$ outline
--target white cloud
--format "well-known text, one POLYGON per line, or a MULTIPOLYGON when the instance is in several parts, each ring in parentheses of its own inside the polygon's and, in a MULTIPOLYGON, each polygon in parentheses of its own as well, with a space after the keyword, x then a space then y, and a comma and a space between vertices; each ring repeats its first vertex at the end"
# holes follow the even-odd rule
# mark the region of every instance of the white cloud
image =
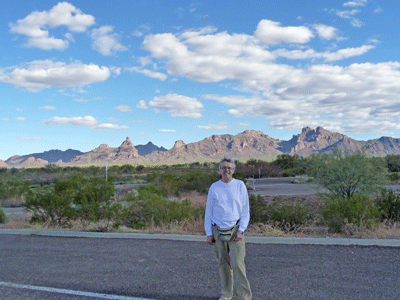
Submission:
POLYGON ((272 45, 276 45, 282 43, 298 43, 303 44, 309 42, 314 36, 310 29, 304 26, 291 26, 283 27, 280 22, 276 22, 269 20, 264 19, 260 21, 255 32, 254 31, 254 36, 261 42, 265 44, 272 45))
POLYGON ((17 137, 17 139, 24 140, 34 141, 39 140, 43 140, 43 138, 33 137, 24 136, 21 136, 17 137))
POLYGON ((2 121, 9 121, 9 118, 1 118, 2 121))
POLYGON ((237 125, 242 126, 246 126, 247 127, 251 125, 251 123, 249 122, 242 122, 237 125))
POLYGON ((374 12, 375 13, 382 13, 384 11, 382 7, 378 5, 375 9, 374 12))
POLYGON ((158 79, 162 81, 164 81, 167 77, 167 75, 163 73, 157 72, 152 71, 147 69, 142 69, 138 67, 129 67, 131 68, 126 68, 127 71, 134 72, 144 75, 151 78, 158 79))
POLYGON ((57 87, 61 88, 66 87, 78 87, 87 85, 98 82, 104 81, 110 77, 110 70, 106 67, 93 64, 83 64, 78 61, 67 64, 64 62, 55 62, 51 60, 46 60, 42 61, 33 61, 21 66, 0 69, 0 82, 6 83, 18 87, 26 89, 33 92, 37 92, 46 88, 57 87))
MULTIPOLYGON (((34 11, 23 19, 18 20, 16 23, 9 23, 11 33, 14 33, 24 35, 28 38, 27 43, 23 46, 30 47, 35 47, 45 50, 49 50, 53 49, 62 50, 68 47, 68 40, 65 40, 49 36, 49 31, 46 29, 51 29, 60 26, 66 26, 70 32, 82 32, 86 31, 88 27, 92 26, 95 22, 95 18, 91 15, 83 14, 81 10, 75 7, 71 4, 67 2, 60 2, 48 11, 34 11)), ((71 40, 71 35, 67 35, 66 38, 71 40)))
POLYGON ((44 107, 40 107, 40 109, 49 110, 53 110, 57 109, 53 106, 42 106, 44 107))
POLYGON ((231 126, 228 125, 227 122, 220 122, 216 124, 203 125, 199 125, 198 127, 199 129, 214 130, 218 130, 227 129, 231 127, 231 126))
POLYGON ((140 30, 136 30, 131 34, 137 37, 142 37, 144 35, 143 32, 139 31, 140 30))
POLYGON ((124 46, 119 42, 120 36, 119 34, 113 32, 113 26, 102 26, 98 29, 92 29, 91 37, 93 40, 92 48, 97 51, 106 56, 114 54, 118 51, 125 51, 129 49, 124 46))
MULTIPOLYGON (((400 119, 400 106, 396 106, 399 100, 400 90, 400 62, 368 63, 353 63, 336 65, 332 62, 359 56, 377 47, 377 43, 339 49, 334 52, 327 51, 319 52, 304 45, 290 45, 290 51, 279 46, 260 45, 253 36, 242 34, 232 34, 217 32, 214 28, 198 29, 176 34, 167 33, 146 36, 143 43, 143 49, 149 51, 151 59, 170 76, 182 77, 197 82, 218 82, 235 91, 232 96, 204 95, 203 98, 215 101, 226 106, 226 113, 232 115, 266 119, 269 125, 279 129, 297 129, 307 126, 322 126, 333 130, 357 128, 362 129, 363 120, 385 124, 384 122, 395 123, 400 119), (285 64, 283 60, 276 62, 281 56, 292 60, 307 59, 311 60, 308 65, 285 64)), ((173 113, 172 109, 177 109, 184 106, 173 101, 169 106, 161 96, 149 102, 140 101, 138 107, 144 109, 153 107, 156 111, 163 110, 173 113)), ((332 28, 325 26, 326 32, 319 31, 321 35, 338 39, 332 28)), ((198 128, 212 129, 221 124, 210 124, 198 128)))
POLYGON ((156 112, 163 110, 171 113, 172 118, 173 117, 198 118, 202 118, 202 114, 200 112, 203 108, 203 104, 195 98, 193 98, 175 94, 168 94, 164 96, 157 96, 152 100, 147 103, 143 100, 140 101, 137 107, 143 109, 154 108, 156 112))
POLYGON ((353 16, 360 12, 360 10, 354 9, 352 10, 346 10, 344 11, 334 10, 339 17, 346 19, 350 19, 352 21, 350 22, 353 27, 361 27, 365 24, 363 22, 353 16))
POLYGON ((343 6, 349 6, 354 7, 361 6, 365 6, 365 5, 367 2, 367 0, 352 0, 354 1, 350 1, 343 4, 343 6))
POLYGON ((158 130, 158 132, 169 133, 177 132, 175 131, 177 130, 167 129, 162 129, 158 130))
POLYGON ((122 126, 108 123, 104 123, 106 124, 102 124, 91 127, 94 129, 99 130, 106 129, 104 130, 113 129, 121 130, 124 129, 129 129, 129 127, 127 126, 122 126))
POLYGON ((132 112, 133 110, 127 105, 120 105, 118 106, 113 108, 115 109, 122 112, 132 112))
POLYGON ((323 39, 328 40, 334 39, 337 35, 338 29, 334 27, 322 24, 315 24, 314 27, 317 32, 319 37, 323 39))
POLYGON ((20 121, 24 121, 27 119, 24 117, 19 117, 15 118, 15 121, 22 122, 20 121))
POLYGON ((43 123, 47 125, 76 125, 91 126, 96 125, 97 121, 94 117, 90 116, 87 116, 83 117, 73 117, 69 118, 65 117, 52 117, 54 118, 48 120, 44 120, 43 123))

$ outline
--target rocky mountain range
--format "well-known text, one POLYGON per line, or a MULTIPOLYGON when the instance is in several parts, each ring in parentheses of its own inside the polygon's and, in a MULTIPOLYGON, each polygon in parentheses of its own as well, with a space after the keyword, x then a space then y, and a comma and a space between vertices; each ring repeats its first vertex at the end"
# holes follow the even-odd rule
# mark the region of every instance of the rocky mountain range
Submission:
POLYGON ((368 156, 384 156, 388 154, 400 154, 400 138, 383 137, 366 141, 358 141, 340 133, 328 131, 321 127, 314 129, 305 126, 300 134, 294 135, 291 139, 286 141, 273 138, 260 131, 248 130, 236 135, 213 135, 200 141, 187 144, 180 140, 176 141, 174 146, 170 150, 156 146, 150 142, 145 145, 134 146, 129 136, 118 148, 109 147, 107 144, 103 144, 91 151, 86 153, 70 149, 65 151, 55 150, 23 156, 13 156, 5 161, 0 161, 0 167, 15 166, 41 166, 50 163, 55 163, 59 165, 79 165, 102 164, 106 162, 122 164, 128 163, 139 164, 171 164, 201 161, 214 161, 228 155, 235 159, 248 158, 272 157, 282 154, 297 154, 303 156, 307 156, 314 153, 324 153, 329 152, 336 148, 343 151, 353 152, 362 149, 368 156))

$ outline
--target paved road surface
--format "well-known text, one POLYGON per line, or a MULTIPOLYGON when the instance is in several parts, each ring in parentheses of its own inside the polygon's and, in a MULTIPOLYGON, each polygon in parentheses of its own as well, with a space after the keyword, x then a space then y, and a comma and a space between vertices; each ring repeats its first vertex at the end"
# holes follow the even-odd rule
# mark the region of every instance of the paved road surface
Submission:
MULTIPOLYGON (((218 298, 219 293, 216 260, 212 249, 203 242, 139 239, 107 239, 50 237, 0 234, 0 299, 5 300, 32 299, 96 299, 96 295, 120 295, 136 299, 140 297, 151 299, 209 300, 218 298), (87 292, 79 296, 47 291, 34 291, 4 284, 8 283, 26 285, 32 287, 56 288, 62 290, 87 292)), ((255 300, 324 299, 389 299, 399 299, 400 283, 399 275, 400 265, 400 248, 388 247, 297 245, 262 244, 247 243, 247 258, 248 276, 251 283, 255 300)))

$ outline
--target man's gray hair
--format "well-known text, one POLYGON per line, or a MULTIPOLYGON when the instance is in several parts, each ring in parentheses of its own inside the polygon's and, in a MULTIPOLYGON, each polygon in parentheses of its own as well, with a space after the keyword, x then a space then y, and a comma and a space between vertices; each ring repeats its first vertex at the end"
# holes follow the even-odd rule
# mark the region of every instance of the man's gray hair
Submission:
POLYGON ((231 158, 227 156, 225 156, 220 162, 219 166, 219 170, 220 170, 223 162, 227 162, 232 163, 232 166, 234 170, 236 166, 235 163, 232 158, 231 158))

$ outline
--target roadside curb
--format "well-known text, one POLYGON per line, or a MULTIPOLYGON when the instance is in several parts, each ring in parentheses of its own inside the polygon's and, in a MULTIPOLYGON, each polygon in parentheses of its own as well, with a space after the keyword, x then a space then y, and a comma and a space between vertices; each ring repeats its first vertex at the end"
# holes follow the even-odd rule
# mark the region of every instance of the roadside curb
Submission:
MULTIPOLYGON (((168 234, 157 234, 135 233, 114 233, 92 232, 68 231, 55 231, 15 229, 0 229, 0 234, 23 235, 27 235, 49 237, 87 238, 98 238, 121 239, 146 239, 169 240, 182 241, 205 242, 205 235, 190 235, 168 234)), ((323 245, 327 246, 332 245, 353 246, 369 246, 392 247, 400 247, 400 239, 356 239, 334 238, 318 238, 284 237, 272 237, 250 236, 246 236, 246 243, 261 244, 275 244, 298 245, 323 245)))

